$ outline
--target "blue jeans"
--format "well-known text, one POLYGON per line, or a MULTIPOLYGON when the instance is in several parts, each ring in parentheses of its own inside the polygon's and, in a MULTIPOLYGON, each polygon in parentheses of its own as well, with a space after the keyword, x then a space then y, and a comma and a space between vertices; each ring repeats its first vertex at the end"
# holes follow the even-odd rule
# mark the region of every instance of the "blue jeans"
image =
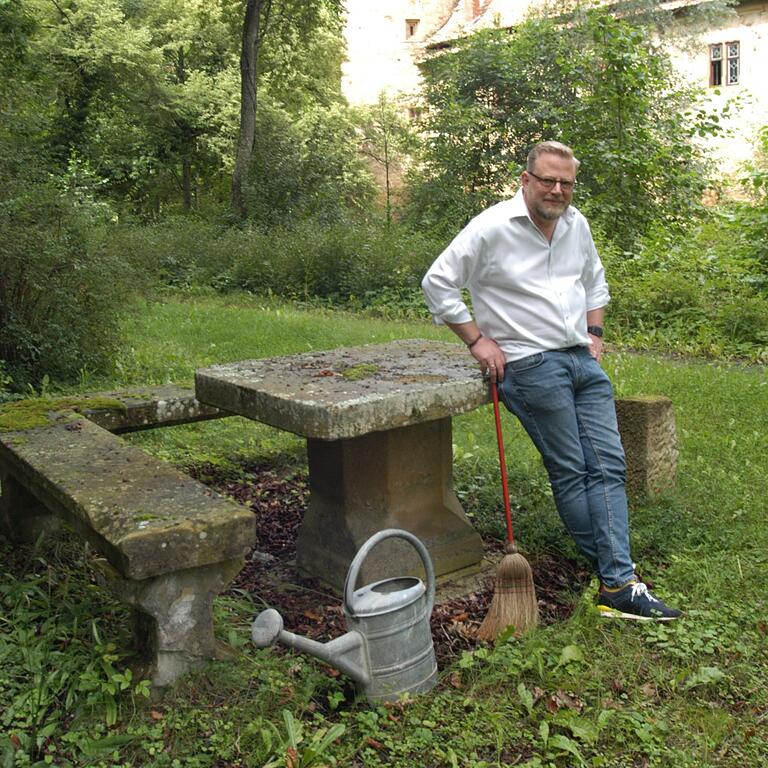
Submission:
POLYGON ((566 528, 584 554, 595 566, 603 584, 610 587, 622 586, 634 578, 629 539, 628 508, 625 488, 626 464, 618 430, 612 387, 607 375, 585 346, 542 352, 506 364, 504 380, 499 385, 500 397, 508 409, 518 417, 542 456, 549 478, 558 512, 566 528))

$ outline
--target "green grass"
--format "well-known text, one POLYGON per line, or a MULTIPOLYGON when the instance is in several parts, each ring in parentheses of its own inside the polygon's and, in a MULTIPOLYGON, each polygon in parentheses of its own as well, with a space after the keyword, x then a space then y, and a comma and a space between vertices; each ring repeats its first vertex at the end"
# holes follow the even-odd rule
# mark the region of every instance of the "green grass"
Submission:
MULTIPOLYGON (((671 625, 640 626, 599 622, 589 609, 589 593, 569 621, 537 630, 530 637, 467 653, 441 672, 441 683, 432 694, 395 707, 370 708, 355 700, 343 678, 330 678, 311 657, 254 650, 248 642, 248 623, 260 607, 245 597, 217 601, 217 631, 240 651, 236 662, 216 663, 184 681, 164 703, 149 703, 123 675, 124 660, 118 656, 127 632, 126 612, 92 584, 87 566, 75 552, 12 550, 0 543, 3 566, 0 624, 0 729, 0 759, 6 765, 114 766, 262 766, 266 765, 413 766, 642 766, 763 766, 768 760, 768 536, 765 523, 768 492, 768 383, 764 368, 655 358, 614 351, 605 360, 619 395, 666 394, 674 401, 680 447, 677 487, 660 498, 632 504, 633 549, 642 571, 666 597, 686 609, 686 618, 671 625), (292 742, 303 762, 287 762, 292 742), (318 761, 309 760, 313 748, 321 752, 318 761)), ((191 383, 193 368, 217 362, 410 337, 450 339, 445 331, 425 323, 381 322, 338 313, 305 311, 243 297, 235 299, 191 298, 144 305, 125 329, 126 343, 112 379, 85 378, 79 390, 170 381, 191 383)), ((130 439, 168 460, 226 462, 237 456, 265 457, 301 465, 305 460, 300 439, 236 418, 135 435, 130 439)), ((518 424, 504 418, 518 536, 527 551, 573 552, 556 516, 540 461, 518 424)), ((487 407, 454 419, 456 488, 479 528, 501 531, 501 506, 492 415, 487 407)))

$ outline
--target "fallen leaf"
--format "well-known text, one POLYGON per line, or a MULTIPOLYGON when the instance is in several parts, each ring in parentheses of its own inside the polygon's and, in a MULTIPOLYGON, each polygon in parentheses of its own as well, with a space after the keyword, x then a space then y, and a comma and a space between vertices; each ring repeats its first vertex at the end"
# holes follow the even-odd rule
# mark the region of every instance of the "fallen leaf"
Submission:
POLYGON ((574 695, 559 688, 549 699, 547 703, 547 709, 553 714, 562 708, 570 709, 580 711, 583 707, 583 703, 574 695))
POLYGON ((654 683, 649 682, 641 686, 640 690, 643 695, 649 698, 655 698, 657 695, 657 689, 654 683))
POLYGON ((338 678, 341 674, 339 670, 335 668, 327 666, 323 668, 327 675, 333 678, 338 678))
POLYGON ((322 616, 310 610, 306 610, 303 612, 303 616, 312 620, 318 622, 322 621, 322 616))
POLYGON ((12 745, 15 751, 21 748, 21 742, 19 738, 16 734, 11 734, 10 739, 12 745))
POLYGON ((460 674, 457 672, 453 672, 449 677, 449 684, 453 687, 458 689, 462 687, 461 678, 460 674))
POLYGON ((385 745, 382 743, 376 740, 371 737, 367 737, 366 740, 367 745, 375 749, 380 751, 385 749, 385 745))
POLYGON ((156 710, 152 710, 150 713, 151 718, 155 720, 162 720, 164 716, 162 712, 156 710))

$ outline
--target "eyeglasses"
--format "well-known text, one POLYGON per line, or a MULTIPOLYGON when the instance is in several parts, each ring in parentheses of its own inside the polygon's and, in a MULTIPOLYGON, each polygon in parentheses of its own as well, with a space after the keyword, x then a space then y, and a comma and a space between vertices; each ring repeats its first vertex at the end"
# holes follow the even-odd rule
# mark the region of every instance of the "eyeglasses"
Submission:
POLYGON ((553 189, 556 184, 559 184, 563 192, 571 192, 574 188, 576 184, 576 180, 565 180, 548 177, 542 177, 531 171, 527 171, 527 173, 537 179, 542 186, 547 190, 553 189))

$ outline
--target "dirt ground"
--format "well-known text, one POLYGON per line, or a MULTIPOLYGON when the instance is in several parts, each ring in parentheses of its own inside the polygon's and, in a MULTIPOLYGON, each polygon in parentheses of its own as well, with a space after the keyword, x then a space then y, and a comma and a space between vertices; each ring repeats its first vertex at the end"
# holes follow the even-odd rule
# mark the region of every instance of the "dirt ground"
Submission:
MULTIPOLYGON (((253 594, 255 605, 272 606, 280 612, 289 631, 321 641, 327 641, 346 632, 341 600, 326 587, 316 581, 299 578, 294 567, 296 535, 307 506, 309 493, 306 477, 270 466, 244 465, 239 472, 222 471, 208 463, 186 469, 197 479, 253 509, 257 519, 257 546, 248 556, 245 566, 230 589, 253 594)), ((493 578, 476 580, 476 588, 462 596, 441 601, 438 594, 431 621, 436 654, 439 661, 455 657, 479 644, 473 635, 486 613, 492 596, 493 578)), ((580 593, 590 580, 590 573, 581 563, 559 557, 541 556, 531 561, 542 623, 546 624, 567 619, 573 608, 574 595, 580 593)), ((484 543, 488 560, 498 560, 502 555, 504 542, 488 538, 484 543)))

